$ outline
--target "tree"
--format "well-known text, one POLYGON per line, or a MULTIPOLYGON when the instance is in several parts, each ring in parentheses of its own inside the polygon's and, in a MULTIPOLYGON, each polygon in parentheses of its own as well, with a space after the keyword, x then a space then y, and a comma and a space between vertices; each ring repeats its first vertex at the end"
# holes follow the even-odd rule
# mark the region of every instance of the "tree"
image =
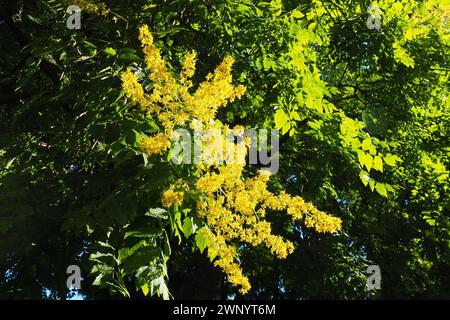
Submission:
POLYGON ((9 45, 2 50, 0 104, 0 234, 0 296, 18 298, 66 298, 70 294, 66 286, 66 267, 77 263, 83 271, 82 293, 89 299, 111 297, 236 298, 444 298, 449 296, 450 233, 449 208, 449 107, 448 90, 449 64, 448 1, 280 1, 133 1, 69 1, 39 0, 28 2, 1 0, 2 38, 9 45), (248 163, 235 167, 214 163, 207 167, 173 164, 170 134, 181 126, 189 131, 192 119, 216 120, 211 127, 239 131, 252 128, 280 129, 280 170, 270 177, 248 163), (367 290, 365 269, 370 265, 379 265, 382 273, 381 291, 367 290), (82 9, 81 30, 70 30, 66 27, 67 5, 78 4, 82 9))

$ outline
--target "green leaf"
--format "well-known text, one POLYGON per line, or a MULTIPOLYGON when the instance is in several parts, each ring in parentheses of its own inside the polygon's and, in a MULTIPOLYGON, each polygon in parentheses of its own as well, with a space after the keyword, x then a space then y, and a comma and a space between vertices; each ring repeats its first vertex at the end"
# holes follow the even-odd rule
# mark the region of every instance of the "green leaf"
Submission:
POLYGON ((163 268, 161 265, 157 264, 156 265, 148 266, 143 266, 138 269, 135 275, 136 286, 141 287, 147 285, 148 285, 153 281, 159 277, 160 277, 163 272, 163 268))
POLYGON ((118 260, 121 261, 127 258, 133 254, 142 247, 148 246, 147 242, 146 240, 142 240, 138 242, 133 244, 133 245, 124 246, 119 250, 118 255, 118 260))
POLYGON ((155 287, 159 296, 160 296, 165 300, 169 300, 170 296, 166 281, 165 281, 163 276, 161 276, 153 281, 152 280, 151 286, 152 288, 155 287))
POLYGON ((293 11, 291 16, 296 19, 300 19, 304 17, 305 16, 302 12, 298 10, 295 10, 293 11))
POLYGON ((195 229, 196 227, 193 221, 193 218, 191 217, 186 217, 183 222, 182 230, 186 238, 187 238, 194 233, 195 233, 195 229))
POLYGON ((387 154, 384 158, 384 162, 389 166, 395 166, 396 164, 396 162, 400 162, 401 160, 398 156, 390 154, 387 154))
POLYGON ((383 172, 383 162, 381 158, 382 157, 376 156, 375 156, 373 160, 373 168, 378 171, 383 172))
POLYGON ((108 55, 111 56, 115 56, 117 54, 116 50, 111 47, 106 47, 108 48, 103 49, 103 52, 108 55))
POLYGON ((145 214, 145 216, 147 216, 162 219, 166 219, 168 218, 168 214, 166 210, 161 208, 150 208, 145 214))
POLYGON ((367 138, 365 139, 364 139, 361 145, 361 147, 362 149, 367 151, 368 150, 369 150, 372 145, 372 141, 371 138, 367 138))
POLYGON ((94 286, 99 286, 101 285, 103 281, 102 280, 104 276, 104 275, 105 274, 101 273, 97 275, 92 284, 94 286))
POLYGON ((373 159, 371 155, 366 153, 362 151, 358 151, 358 159, 361 166, 366 166, 366 167, 369 173, 370 171, 373 163, 373 159))
POLYGON ((395 191, 394 187, 392 185, 388 184, 385 183, 385 186, 388 192, 390 192, 394 193, 395 191))
POLYGON ((409 56, 405 49, 398 44, 399 43, 395 43, 393 44, 394 52, 394 57, 396 61, 400 62, 406 66, 409 67, 414 68, 415 64, 414 60, 409 56))
POLYGON ((200 31, 201 29, 201 25, 197 23, 191 23, 192 30, 193 29, 197 31, 200 31))
POLYGON ((377 192, 381 195, 385 197, 387 197, 387 190, 384 184, 382 183, 376 183, 375 188, 377 192))
POLYGON ((135 238, 154 238, 161 235, 162 233, 162 229, 160 228, 149 226, 143 226, 136 229, 128 231, 125 234, 125 239, 130 238, 128 237, 135 238))
POLYGON ((35 23, 40 25, 41 23, 42 25, 42 20, 40 18, 34 17, 30 15, 27 15, 27 18, 31 21, 35 23))
POLYGON ((155 259, 159 257, 161 253, 160 249, 156 247, 149 246, 147 247, 143 247, 141 248, 130 256, 124 259, 122 262, 124 274, 129 274, 136 271, 139 268, 154 261, 155 259))
MULTIPOLYGON (((288 122, 289 120, 289 116, 280 108, 276 110, 274 118, 275 124, 275 129, 279 129, 284 127, 288 122)), ((288 131, 290 127, 286 130, 286 132, 288 131)))
POLYGON ((208 246, 209 242, 205 235, 206 229, 203 228, 199 230, 195 236, 195 240, 196 244, 199 249, 202 254, 203 252, 207 246, 208 246))
POLYGON ((164 239, 164 254, 167 260, 169 256, 170 256, 172 251, 171 249, 170 240, 169 242, 169 237, 165 229, 163 229, 164 239))
POLYGON ((137 131, 133 129, 132 130, 126 133, 124 141, 126 145, 130 146, 137 150, 140 150, 140 142, 142 139, 142 134, 137 131))
POLYGON ((149 292, 149 288, 147 284, 146 284, 142 286, 141 285, 141 289, 145 297, 146 296, 147 296, 149 292))
POLYGON ((291 128, 291 124, 289 122, 287 123, 282 127, 281 132, 282 135, 286 134, 291 128))
POLYGON ((375 185, 375 181, 371 179, 369 182, 369 186, 372 192, 374 191, 375 185))
POLYGON ((365 186, 367 186, 370 180, 370 178, 367 172, 365 171, 360 171, 359 175, 360 179, 364 185, 365 186))
POLYGON ((126 48, 128 49, 125 49, 119 54, 118 59, 122 60, 139 61, 142 59, 136 54, 136 50, 126 48))

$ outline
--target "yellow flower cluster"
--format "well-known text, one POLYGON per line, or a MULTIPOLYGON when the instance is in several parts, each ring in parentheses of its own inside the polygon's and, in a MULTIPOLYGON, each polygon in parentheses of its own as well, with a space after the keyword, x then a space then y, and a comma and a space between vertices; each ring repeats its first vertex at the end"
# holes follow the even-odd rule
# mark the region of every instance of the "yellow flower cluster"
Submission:
POLYGON ((69 5, 76 5, 80 7, 82 9, 87 11, 88 12, 96 14, 105 16, 108 15, 109 11, 110 11, 104 3, 98 1, 92 0, 66 0, 65 2, 69 5))
POLYGON ((195 73, 196 53, 195 51, 191 51, 191 52, 185 55, 185 58, 182 70, 180 76, 181 81, 184 85, 186 82, 190 88, 192 86, 192 82, 188 83, 189 79, 193 77, 195 73))
POLYGON ((198 190, 201 190, 202 192, 209 193, 217 191, 221 186, 224 182, 224 177, 221 175, 217 174, 213 172, 212 173, 208 172, 202 177, 198 180, 196 185, 198 190))
POLYGON ((179 191, 176 191, 174 186, 172 186, 162 194, 162 202, 163 206, 168 207, 172 205, 178 205, 182 204, 184 197, 184 193, 179 191))
MULTIPOLYGON (((235 88, 232 84, 231 68, 234 61, 231 57, 226 57, 213 74, 209 74, 206 80, 200 84, 197 90, 192 95, 189 91, 193 84, 189 79, 195 74, 195 66, 196 56, 195 52, 187 53, 179 79, 175 79, 167 67, 157 48, 154 44, 153 37, 146 24, 139 29, 139 36, 145 57, 148 78, 153 84, 152 93, 146 94, 133 72, 129 69, 121 74, 122 86, 128 98, 135 104, 139 104, 141 108, 145 110, 148 115, 156 114, 157 118, 164 128, 163 133, 168 141, 171 137, 175 126, 184 125, 186 121, 195 119, 207 122, 214 118, 218 108, 235 99, 241 97, 245 92, 245 87, 240 85, 235 88)), ((155 154, 157 149, 142 149, 156 151, 150 154, 155 154)), ((164 152, 166 148, 159 148, 160 152, 164 152)))
POLYGON ((306 202, 299 196, 293 197, 283 192, 277 196, 266 189, 270 174, 266 171, 261 171, 256 177, 243 179, 242 174, 244 165, 232 164, 217 167, 218 172, 207 172, 197 181, 196 188, 203 193, 203 198, 197 202, 197 214, 206 220, 210 231, 209 237, 213 238, 208 245, 208 254, 211 259, 217 258, 216 263, 227 275, 233 285, 240 287, 240 292, 244 294, 250 289, 247 277, 242 276, 242 270, 236 271, 237 264, 235 258, 231 259, 229 253, 234 250, 231 243, 237 241, 244 242, 254 246, 263 244, 275 255, 279 258, 286 258, 294 249, 294 243, 272 234, 271 224, 263 219, 267 209, 276 210, 284 210, 296 220, 305 219, 305 225, 319 232, 326 232, 333 233, 341 228, 341 220, 316 209, 312 204, 306 202))
MULTIPOLYGON (((206 227, 199 230, 208 241, 207 250, 211 261, 225 273, 229 282, 244 295, 251 287, 248 279, 243 273, 237 261, 237 250, 233 243, 242 242, 254 246, 264 244, 276 257, 285 258, 294 250, 294 244, 277 235, 272 234, 271 224, 265 220, 266 210, 285 211, 296 220, 305 219, 305 225, 315 229, 319 232, 335 232, 341 228, 341 220, 318 210, 312 204, 305 202, 300 196, 293 197, 283 192, 276 195, 266 189, 271 174, 267 171, 260 171, 257 176, 245 179, 243 175, 248 148, 250 144, 249 138, 234 142, 234 136, 244 134, 244 127, 231 128, 214 120, 218 108, 242 96, 245 92, 245 87, 232 85, 231 67, 234 61, 228 57, 223 60, 213 73, 208 74, 205 80, 192 95, 189 90, 192 86, 191 79, 195 72, 196 53, 192 52, 186 54, 179 79, 175 79, 167 67, 153 42, 153 38, 147 26, 142 26, 139 38, 142 44, 149 78, 153 85, 152 93, 145 93, 138 80, 130 69, 121 74, 122 86, 128 98, 135 104, 139 104, 146 112, 148 116, 155 117, 162 125, 164 130, 153 136, 141 139, 141 148, 149 155, 161 154, 169 147, 174 128, 190 121, 190 128, 200 133, 202 148, 202 162, 196 165, 200 174, 191 191, 198 194, 197 215, 205 221, 206 227)), ((187 182, 179 181, 162 194, 162 202, 165 207, 181 205, 184 199, 184 191, 189 189, 187 182)))
POLYGON ((214 262, 214 266, 218 267, 227 274, 227 278, 229 283, 236 287, 240 287, 240 292, 244 293, 249 291, 251 287, 250 283, 247 277, 243 275, 242 270, 236 260, 237 253, 235 247, 227 245, 224 237, 215 234, 209 229, 203 228, 198 231, 203 238, 207 239, 208 245, 208 256, 213 260, 216 256, 221 257, 214 262))
POLYGON ((130 69, 129 69, 121 74, 122 86, 125 92, 127 92, 127 96, 132 100, 133 105, 138 104, 144 109, 148 106, 148 102, 145 96, 144 91, 141 85, 130 69))
POLYGON ((216 69, 214 74, 207 74, 206 81, 200 84, 196 92, 192 95, 187 95, 184 97, 186 106, 193 116, 201 121, 207 121, 214 119, 218 108, 225 105, 229 102, 232 102, 236 99, 241 97, 245 92, 245 87, 241 85, 234 87, 231 82, 232 82, 231 68, 234 62, 234 59, 230 57, 226 57, 216 69))
POLYGON ((322 212, 315 209, 312 213, 306 216, 305 220, 305 224, 307 227, 314 228, 316 231, 324 233, 327 232, 332 233, 341 228, 341 223, 342 223, 340 219, 326 214, 322 212))
MULTIPOLYGON (((159 86, 163 86, 165 81, 169 85, 175 84, 171 74, 167 69, 166 65, 159 52, 153 42, 153 37, 149 30, 148 26, 144 24, 140 29, 139 39, 141 43, 145 57, 145 61, 147 66, 149 80, 155 83, 159 86)), ((170 88, 166 88, 169 90, 170 88)))
POLYGON ((150 155, 159 154, 163 152, 169 148, 171 144, 171 142, 164 133, 159 133, 155 135, 154 136, 142 138, 141 143, 141 148, 146 154, 150 155))

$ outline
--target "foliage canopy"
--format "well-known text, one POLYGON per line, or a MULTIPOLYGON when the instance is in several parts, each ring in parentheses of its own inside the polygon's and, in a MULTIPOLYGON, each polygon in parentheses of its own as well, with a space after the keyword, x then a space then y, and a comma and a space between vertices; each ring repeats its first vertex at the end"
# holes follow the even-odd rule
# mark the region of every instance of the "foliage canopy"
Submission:
MULTIPOLYGON (((162 1, 62 1, 52 0, 18 1, 0 0, 2 49, 0 55, 0 298, 66 298, 72 294, 66 289, 67 266, 77 264, 83 272, 82 294, 89 299, 112 297, 211 298, 423 298, 448 298, 450 294, 450 167, 449 30, 450 0, 320 1, 186 0, 162 1), (176 165, 171 161, 170 140, 176 127, 195 129, 195 118, 216 129, 240 131, 251 128, 280 130, 280 171, 271 176, 256 166, 224 162, 201 165, 176 165), (382 290, 368 291, 365 271, 369 265, 379 265, 382 273, 382 290), (74 3, 82 8, 82 29, 68 30, 66 7, 74 3), (380 28, 369 28, 370 6, 377 6, 381 19, 380 28)), ((246 156, 244 139, 238 152, 237 158, 246 156)))

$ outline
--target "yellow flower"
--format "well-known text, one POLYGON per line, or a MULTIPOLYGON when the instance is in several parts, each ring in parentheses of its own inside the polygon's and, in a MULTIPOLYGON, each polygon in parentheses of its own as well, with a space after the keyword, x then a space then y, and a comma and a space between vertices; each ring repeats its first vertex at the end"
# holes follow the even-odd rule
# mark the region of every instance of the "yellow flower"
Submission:
POLYGON ((251 214, 254 210, 256 206, 257 202, 255 201, 256 199, 250 197, 249 193, 243 190, 236 195, 234 206, 236 210, 244 214, 251 214))
POLYGON ((211 193, 217 191, 222 185, 224 181, 223 176, 215 173, 208 173, 202 177, 198 180, 196 185, 198 190, 199 190, 205 193, 211 193))
POLYGON ((305 225, 308 227, 313 228, 317 231, 323 233, 327 232, 332 233, 337 231, 341 229, 342 221, 338 218, 328 215, 325 213, 318 210, 313 210, 310 214, 306 216, 305 221, 305 225))
POLYGON ((184 62, 180 76, 182 82, 184 82, 191 78, 192 78, 195 73, 196 53, 195 51, 191 51, 191 52, 185 55, 185 59, 184 62))
POLYGON ((162 203, 164 207, 168 207, 172 205, 180 205, 183 201, 184 194, 182 192, 176 191, 174 189, 172 185, 168 190, 163 193, 162 199, 162 203))
POLYGON ((271 209, 276 210, 282 210, 286 207, 286 203, 284 203, 280 200, 280 196, 276 196, 272 194, 269 194, 264 200, 264 204, 262 205, 266 206, 271 209))
POLYGON ((148 103, 145 97, 143 87, 139 84, 138 80, 131 70, 132 69, 129 69, 121 74, 122 86, 128 98, 130 98, 133 104, 139 103, 141 107, 145 109, 147 107, 148 103))
POLYGON ((156 82, 156 83, 165 81, 171 83, 172 77, 168 71, 164 61, 160 55, 159 51, 156 47, 153 42, 153 37, 149 30, 148 25, 143 25, 139 30, 139 39, 143 48, 146 63, 149 74, 149 80, 156 82))
POLYGON ((155 135, 155 136, 143 138, 141 142, 141 147, 144 152, 148 155, 150 156, 155 154, 159 154, 169 148, 171 143, 164 133, 159 133, 155 135))
POLYGON ((287 213, 291 215, 295 220, 298 220, 302 218, 304 214, 308 207, 306 206, 305 202, 302 198, 298 197, 293 197, 288 203, 287 213))

